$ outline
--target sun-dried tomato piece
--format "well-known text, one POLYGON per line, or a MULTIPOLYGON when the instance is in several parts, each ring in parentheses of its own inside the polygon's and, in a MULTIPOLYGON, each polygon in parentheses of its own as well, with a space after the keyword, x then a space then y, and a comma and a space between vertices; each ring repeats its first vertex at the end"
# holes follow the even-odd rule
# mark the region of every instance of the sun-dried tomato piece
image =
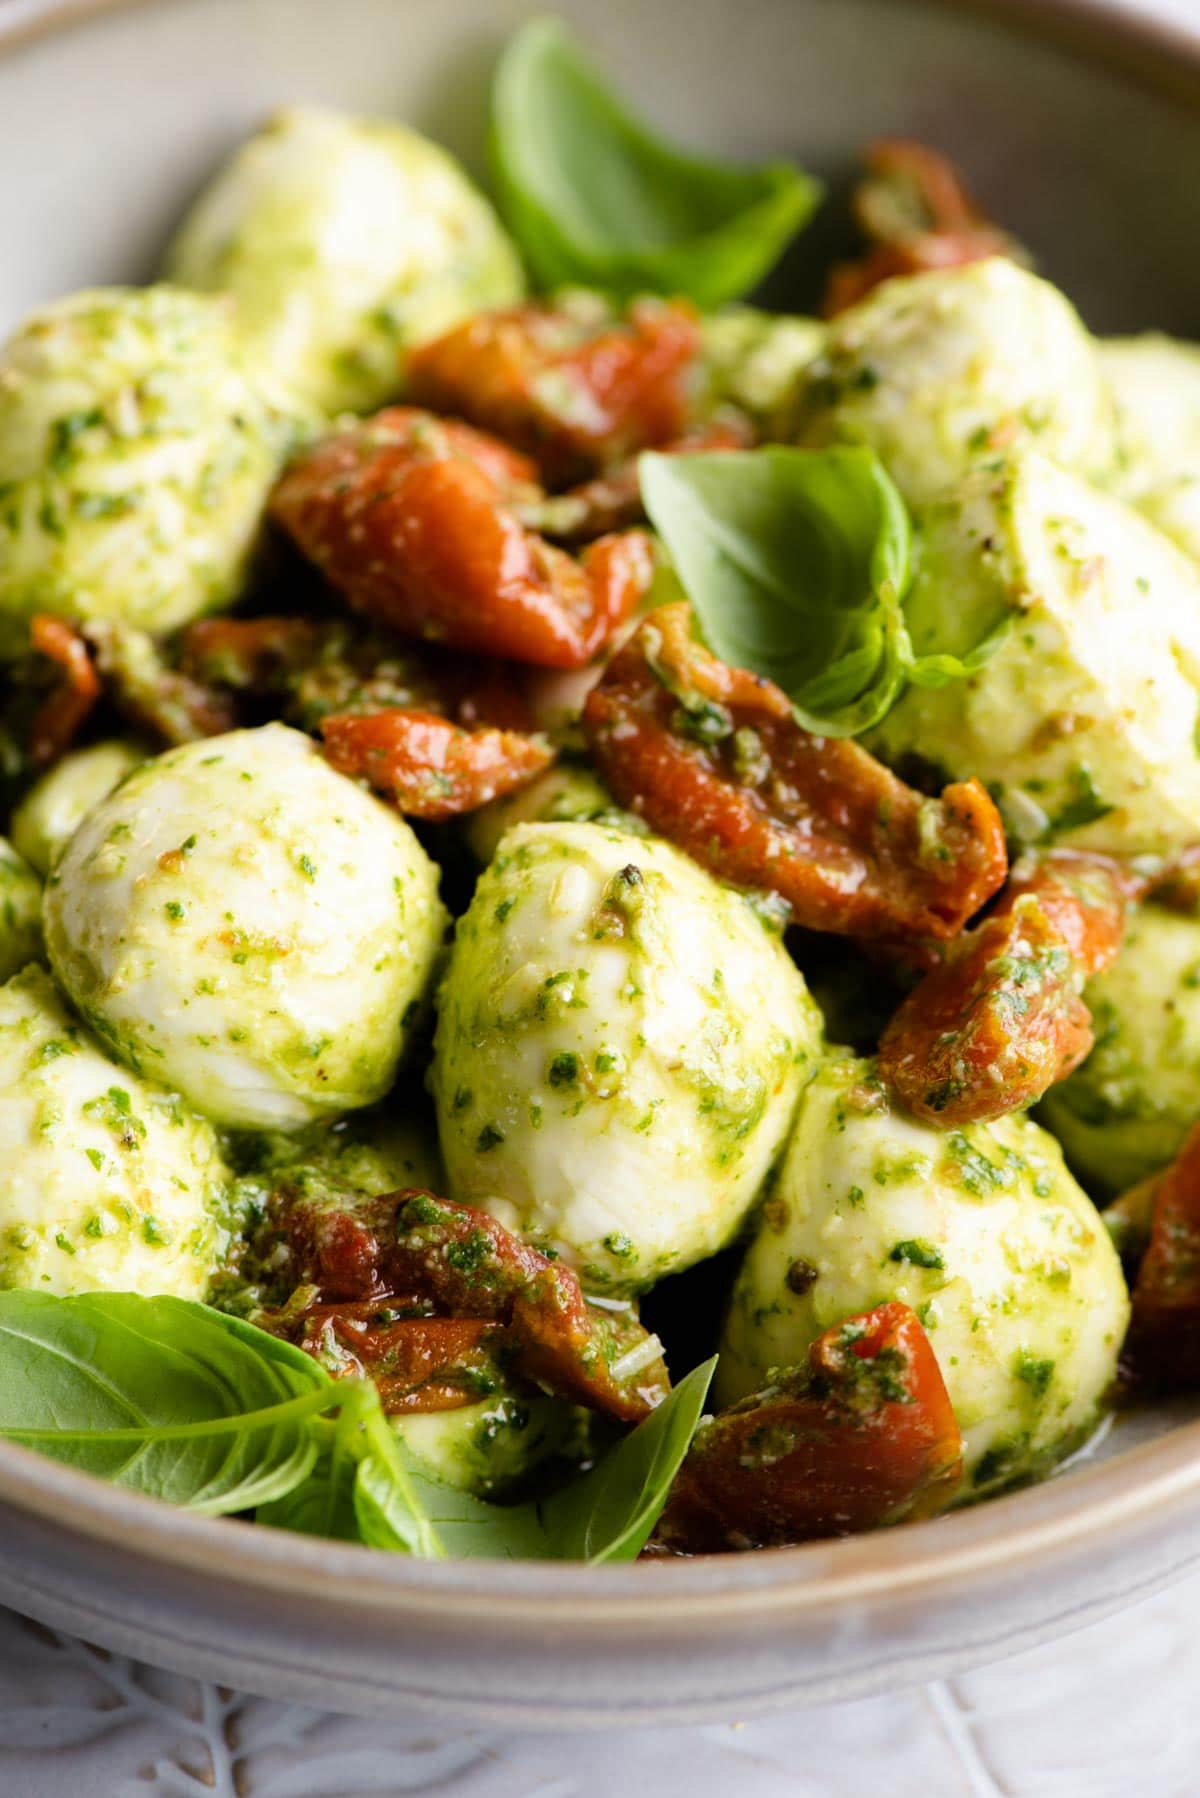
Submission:
MULTIPOLYGON (((563 543, 577 544, 643 523, 646 517, 641 495, 637 456, 561 494, 547 496, 518 507, 518 516, 527 527, 563 543)), ((681 455, 750 448, 756 439, 752 422, 744 415, 726 407, 719 416, 658 447, 659 454, 681 455)))
POLYGON ((187 627, 180 642, 180 668, 194 678, 212 685, 258 694, 285 692, 292 677, 316 661, 331 627, 304 617, 266 616, 247 619, 221 617, 200 620, 187 627))
POLYGON ((935 1514, 952 1500, 963 1472, 961 1437, 933 1349, 914 1312, 895 1301, 834 1327, 810 1345, 808 1367, 783 1373, 773 1385, 721 1413, 699 1431, 674 1484, 654 1541, 658 1552, 694 1554, 790 1544, 853 1533, 935 1514))
POLYGON ((1136 869, 1118 859, 1098 853, 1063 848, 1025 855, 1012 866, 1010 877, 991 915, 1010 914, 1023 896, 1035 897, 1044 915, 1062 937, 1071 954, 1078 974, 1085 980, 1111 967, 1123 943, 1128 906, 1143 895, 1146 883, 1136 869))
POLYGON ((35 712, 29 729, 28 754, 34 767, 45 768, 63 756, 100 697, 101 683, 83 636, 61 618, 41 613, 33 615, 30 627, 31 649, 54 664, 59 673, 52 691, 35 712))
POLYGON ((857 221, 870 246, 859 259, 835 265, 830 275, 823 304, 824 316, 831 317, 860 301, 876 286, 893 277, 958 266, 999 254, 1027 265, 1029 256, 1014 238, 991 221, 966 189, 961 174, 946 157, 924 145, 910 140, 883 139, 868 147, 865 158, 867 173, 856 190, 852 204, 857 221))
POLYGON ((1174 1160, 1155 1178, 1150 1233, 1132 1292, 1132 1316, 1123 1359, 1124 1368, 1136 1386, 1176 1391, 1200 1386, 1200 1122, 1193 1127, 1174 1160))
POLYGON ((1122 943, 1127 904, 1141 886, 1135 875, 1110 857, 1063 850, 1018 861, 995 909, 985 921, 945 949, 942 964, 923 978, 900 1006, 884 1032, 879 1047, 879 1070, 892 1092, 913 1115, 944 1128, 994 1119, 1029 1105, 1081 1063, 1093 1045, 1090 1014, 1080 995, 1087 979, 1111 965, 1122 943))
POLYGON ((423 711, 451 718, 468 729, 486 723, 505 730, 530 731, 534 726, 532 709, 511 665, 414 644, 361 620, 273 617, 204 620, 185 631, 181 644, 180 669, 209 686, 224 686, 234 693, 276 700, 284 718, 316 735, 330 715, 365 717, 395 709, 423 711))
POLYGON ((1145 879, 1145 896, 1167 908, 1187 914, 1200 912, 1200 844, 1188 846, 1166 860, 1145 879))
POLYGON ((654 569, 649 539, 640 532, 605 538, 592 545, 578 561, 523 527, 510 508, 518 496, 500 483, 467 439, 479 439, 469 428, 404 408, 395 408, 322 441, 296 460, 274 491, 271 513, 355 608, 402 634, 462 650, 555 668, 580 667, 594 656, 645 594, 654 569))
POLYGON ((375 1300, 331 1306, 313 1306, 306 1312, 299 1344, 342 1377, 370 1377, 378 1388, 383 1407, 390 1414, 443 1411, 468 1405, 495 1387, 504 1365, 504 1328, 486 1319, 399 1316, 386 1304, 375 1300))
POLYGON ((566 485, 639 451, 676 439, 685 428, 691 399, 689 378, 700 353, 701 339, 695 312, 686 302, 646 298, 635 300, 622 320, 606 310, 540 303, 478 314, 411 353, 407 366, 408 393, 417 404, 460 416, 535 456, 550 485, 566 485))
POLYGON ((485 727, 466 729, 430 712, 394 709, 365 716, 333 715, 321 723, 326 759, 340 772, 366 781, 405 814, 437 821, 472 810, 527 783, 553 763, 555 752, 544 738, 485 727))
POLYGON ((180 744, 232 730, 238 720, 231 695, 173 666, 158 643, 145 631, 113 621, 95 621, 84 627, 87 639, 94 652, 107 697, 124 717, 141 730, 170 744, 180 744))
POLYGON ((850 740, 815 737, 796 722, 786 695, 769 681, 719 662, 689 637, 689 608, 677 604, 654 611, 615 657, 587 700, 582 723, 599 772, 618 800, 724 880, 777 893, 790 905, 794 921, 812 929, 862 937, 952 937, 1001 885, 1007 867, 1001 818, 977 781, 952 784, 938 800, 922 797, 850 740))
POLYGON ((884 1081, 905 1108, 921 1120, 948 1129, 967 1123, 994 1119, 1027 1106, 1081 1063, 1093 1044, 1090 1015, 1079 994, 1079 977, 1069 947, 1031 894, 1004 915, 989 918, 954 945, 943 966, 926 976, 902 1003, 885 1030, 879 1046, 879 1068, 884 1081))
MULTIPOLYGON (((432 1378, 428 1355, 413 1393, 402 1390, 403 1357, 418 1351, 406 1346, 398 1324, 414 1318, 447 1318, 489 1327, 471 1336, 472 1350, 492 1356, 498 1365, 544 1391, 632 1423, 649 1413, 670 1388, 659 1346, 630 1311, 603 1310, 587 1303, 575 1274, 523 1242, 487 1214, 416 1189, 348 1203, 343 1210, 310 1200, 285 1187, 273 1196, 258 1249, 282 1301, 259 1315, 262 1326, 302 1342, 311 1322, 326 1350, 336 1343, 356 1360, 343 1371, 365 1368, 374 1377, 372 1346, 382 1355, 390 1408, 421 1409, 423 1383, 432 1378), (303 1301, 298 1310, 285 1299, 298 1291, 303 1301), (348 1320, 342 1329, 330 1321, 336 1313, 348 1320), (380 1332, 356 1328, 365 1320, 380 1332)), ((468 1365, 456 1387, 448 1361, 435 1370, 439 1408, 470 1401, 473 1391, 468 1365), (457 1401, 446 1395, 455 1388, 465 1393, 457 1401)))

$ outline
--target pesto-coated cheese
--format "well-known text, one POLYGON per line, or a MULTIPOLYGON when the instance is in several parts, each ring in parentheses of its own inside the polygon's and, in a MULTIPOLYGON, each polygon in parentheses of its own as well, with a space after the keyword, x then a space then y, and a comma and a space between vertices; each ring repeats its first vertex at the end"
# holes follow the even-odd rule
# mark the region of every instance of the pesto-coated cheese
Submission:
POLYGON ((497 1394, 470 1405, 433 1413, 394 1416, 392 1426, 431 1478, 480 1498, 503 1500, 551 1457, 576 1457, 586 1442, 587 1414, 557 1399, 539 1395, 497 1394))
POLYGON ((1055 1139, 1023 1115, 940 1133, 891 1110, 872 1062, 832 1059, 805 1091, 794 1131, 735 1285, 717 1372, 716 1402, 724 1405, 764 1384, 769 1368, 803 1365, 810 1341, 842 1319, 895 1299, 912 1306, 928 1332, 965 1440, 966 1497, 1036 1470, 1076 1443, 1093 1421, 1115 1369, 1130 1310, 1121 1269, 1104 1223, 1067 1170, 1055 1139))
POLYGON ((1121 1191, 1161 1168, 1175 1155, 1192 1124, 1200 1118, 1200 920, 1148 904, 1129 920, 1124 945, 1114 965, 1088 983, 1084 997, 1092 1015, 1096 1043, 1085 1063, 1066 1081, 1051 1089, 1041 1106, 1041 1120, 1058 1136, 1075 1171, 1090 1189, 1105 1195, 1121 1191))
POLYGON ((1030 443, 1060 463, 1097 476, 1111 467, 1114 454, 1112 404, 1092 342, 1071 304, 1054 287, 1001 257, 957 268, 890 280, 832 321, 822 350, 808 366, 797 397, 795 440, 809 447, 852 441, 875 449, 907 501, 922 504, 959 480, 978 460, 1030 443))
POLYGON ((1113 480, 1114 489, 1136 506, 1192 556, 1200 557, 1200 347, 1153 332, 1136 337, 1101 341, 1098 353, 1116 405, 1119 457, 1113 480))
POLYGON ((639 822, 632 814, 623 813, 606 787, 587 765, 562 759, 525 786, 485 805, 465 819, 466 840, 473 854, 483 864, 491 860, 504 834, 517 823, 546 822, 600 821, 638 830, 639 822))
POLYGON ((0 350, 0 655, 13 656, 24 646, 30 615, 42 611, 77 620, 115 620, 156 632, 168 631, 238 595, 259 533, 265 499, 294 433, 295 421, 265 396, 231 328, 227 304, 162 286, 143 289, 98 289, 74 295, 31 315, 0 350))
POLYGON ((596 823, 521 824, 505 836, 461 923, 440 995, 432 1084, 451 1198, 490 1209, 503 1222, 569 1259, 589 1286, 632 1293, 715 1252, 735 1236, 786 1134, 799 1092, 812 1071, 820 1040, 820 1015, 777 935, 747 898, 719 884, 681 853, 662 842, 596 823))
POLYGON ((753 419, 765 440, 780 440, 786 435, 802 376, 823 347, 827 327, 819 320, 801 316, 773 314, 745 306, 731 306, 702 319, 702 366, 712 404, 733 403, 753 419))
POLYGON ((358 119, 317 108, 288 108, 236 152, 194 204, 167 253, 167 277, 188 287, 229 292, 251 348, 312 404, 326 411, 369 411, 400 391, 403 351, 482 309, 515 303, 524 292, 520 262, 490 205, 447 152, 397 123, 358 119))
POLYGON ((122 1062, 183 1092, 206 1115, 230 1127, 289 1129, 377 1101, 387 1091, 433 975, 444 926, 437 871, 401 817, 327 764, 311 739, 279 724, 186 744, 142 766, 83 821, 49 880, 44 910, 49 955, 58 977, 83 1015, 122 1062))
POLYGON ((995 626, 1007 627, 998 649, 977 673, 936 688, 910 686, 876 732, 873 745, 890 761, 914 754, 955 777, 979 776, 995 793, 1011 834, 1023 841, 1055 841, 1119 853, 1167 852, 1200 839, 1200 568, 1132 508, 1029 450, 994 468, 980 470, 951 495, 919 514, 917 572, 905 607, 916 651, 965 654, 995 626))
POLYGON ((11 826, 13 845, 43 878, 48 875, 83 818, 112 791, 129 772, 153 753, 145 746, 130 740, 107 740, 67 754, 35 783, 13 814, 11 826))
POLYGON ((225 1219, 229 1176, 213 1128, 195 1116, 178 1097, 119 1068, 69 1013, 46 973, 32 966, 0 988, 0 1287, 25 1287, 57 1293, 106 1290, 200 1298, 228 1243, 225 1219))
POLYGON ((433 1122, 415 1114, 402 1115, 391 1104, 357 1113, 332 1125, 316 1124, 292 1133, 266 1132, 242 1138, 238 1143, 241 1171, 239 1185, 244 1199, 264 1198, 283 1185, 306 1201, 340 1206, 348 1195, 369 1197, 415 1187, 440 1193, 445 1182, 433 1122))
POLYGON ((42 883, 34 869, 20 856, 6 839, 0 836, 0 981, 6 981, 30 962, 43 959, 41 920, 42 883))

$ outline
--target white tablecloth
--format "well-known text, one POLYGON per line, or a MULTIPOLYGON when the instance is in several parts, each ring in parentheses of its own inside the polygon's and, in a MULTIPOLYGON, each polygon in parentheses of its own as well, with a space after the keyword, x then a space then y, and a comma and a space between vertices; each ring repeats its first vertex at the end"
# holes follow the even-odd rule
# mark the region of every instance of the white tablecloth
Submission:
POLYGON ((0 1793, 5 1798, 344 1798, 433 1792, 444 1798, 861 1798, 876 1792, 888 1798, 1198 1798, 1200 1776, 1200 1576, 1074 1636, 959 1679, 903 1694, 740 1725, 726 1720, 700 1728, 574 1737, 459 1733, 422 1719, 364 1722, 232 1693, 106 1655, 0 1611, 0 1793))

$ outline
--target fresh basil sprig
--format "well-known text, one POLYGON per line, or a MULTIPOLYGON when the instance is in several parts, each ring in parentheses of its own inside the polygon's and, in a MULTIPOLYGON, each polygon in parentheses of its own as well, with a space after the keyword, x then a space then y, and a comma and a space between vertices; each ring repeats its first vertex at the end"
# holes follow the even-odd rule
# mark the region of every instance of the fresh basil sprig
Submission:
POLYGON ((972 672, 997 645, 989 638, 966 657, 914 656, 902 605, 911 576, 912 546, 905 504, 873 451, 857 447, 809 450, 772 446, 755 450, 678 456, 645 453, 639 463, 643 501, 692 606, 705 642, 723 661, 771 679, 789 695, 798 721, 819 735, 854 736, 879 723, 909 680, 933 686, 972 672))
POLYGON ((500 205, 536 279, 544 287, 584 284, 623 298, 646 292, 687 295, 701 308, 708 309, 746 294, 763 278, 813 211, 822 192, 817 181, 784 161, 753 167, 718 164, 684 152, 661 140, 627 111, 559 20, 530 20, 509 42, 499 62, 493 87, 492 162, 500 205))
POLYGON ((125 1488, 215 1515, 243 1510, 284 1496, 307 1478, 318 1456, 315 1416, 340 1404, 340 1391, 311 1356, 238 1320, 179 1298, 96 1293, 64 1298, 28 1291, 0 1292, 0 1435, 125 1488))
POLYGON ((387 1421, 373 1385, 334 1380, 306 1353, 238 1319, 181 1298, 99 1293, 62 1297, 23 1291, 0 1292, 0 1435, 123 1487, 215 1515, 256 1508, 260 1522, 309 1534, 364 1543, 423 1558, 458 1556, 602 1560, 634 1558, 653 1529, 698 1423, 716 1359, 690 1373, 645 1421, 617 1442, 592 1470, 547 1499, 509 1507, 488 1504, 430 1478, 387 1421))
MULTIPOLYGON (((433 1479, 387 1424, 373 1389, 364 1389, 338 1422, 359 1461, 351 1495, 359 1536, 368 1545, 427 1558, 456 1557, 583 1560, 592 1563, 635 1559, 653 1530, 696 1429, 716 1363, 715 1358, 686 1376, 647 1419, 616 1443, 590 1471, 546 1498, 515 1505, 494 1505, 433 1479)), ((337 1480, 333 1459, 320 1465, 311 1478, 317 1490, 307 1503, 300 1494, 262 1519, 312 1533, 329 1533, 326 1518, 345 1515, 344 1504, 325 1483, 337 1480)))

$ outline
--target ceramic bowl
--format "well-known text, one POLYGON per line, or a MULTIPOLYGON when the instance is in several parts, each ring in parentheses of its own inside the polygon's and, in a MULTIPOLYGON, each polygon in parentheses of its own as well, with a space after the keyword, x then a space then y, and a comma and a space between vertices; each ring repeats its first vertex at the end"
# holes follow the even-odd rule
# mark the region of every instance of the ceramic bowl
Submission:
MULTIPOLYGON (((863 1538, 748 1556, 606 1568, 469 1562, 435 1565, 174 1512, 0 1444, 0 1602, 122 1652, 229 1685, 352 1711, 427 1706, 465 1721, 560 1727, 731 1718, 946 1674, 1095 1618, 1200 1560, 1200 1422, 1196 1407, 1150 1409, 1117 1424, 1102 1446, 1046 1484, 934 1522, 863 1538)), ((1200 42, 1081 0, 978 5, 856 0, 558 0, 663 127, 712 150, 750 157, 789 151, 830 178, 835 195, 864 139, 888 132, 924 137, 958 156, 995 213, 1025 238, 1099 331, 1156 326, 1200 337, 1200 42)), ((91 283, 150 277, 173 220, 221 155, 278 103, 302 99, 403 116, 478 162, 489 65, 525 0, 109 0, 0 0, 0 329, 37 302, 91 283)), ((780 273, 777 296, 801 305, 837 233, 821 224, 780 273)))

